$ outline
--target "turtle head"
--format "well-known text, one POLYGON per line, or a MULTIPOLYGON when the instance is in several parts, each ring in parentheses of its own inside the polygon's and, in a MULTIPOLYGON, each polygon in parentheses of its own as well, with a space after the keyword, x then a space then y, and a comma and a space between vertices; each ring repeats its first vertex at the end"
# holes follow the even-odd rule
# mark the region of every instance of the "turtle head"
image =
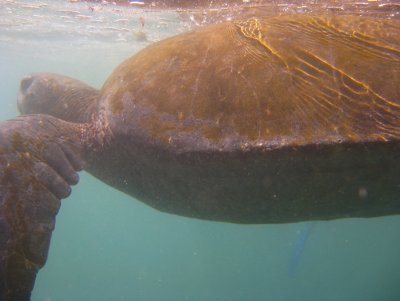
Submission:
POLYGON ((46 114, 71 122, 84 122, 89 121, 94 110, 99 97, 99 91, 77 80, 65 76, 48 73, 33 73, 22 78, 20 86, 20 90, 17 99, 18 108, 21 114, 46 114))

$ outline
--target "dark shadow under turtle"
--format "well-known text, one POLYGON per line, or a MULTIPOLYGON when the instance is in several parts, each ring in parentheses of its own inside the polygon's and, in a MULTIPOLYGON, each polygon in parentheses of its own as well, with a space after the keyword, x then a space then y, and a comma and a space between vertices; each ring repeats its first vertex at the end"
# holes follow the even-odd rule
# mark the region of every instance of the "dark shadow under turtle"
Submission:
POLYGON ((320 16, 297 15, 271 18, 256 18, 214 25, 174 37, 152 45, 124 62, 117 68, 99 91, 73 79, 57 75, 42 73, 29 75, 22 80, 17 104, 23 116, 0 123, 0 300, 29 300, 37 271, 45 262, 60 200, 70 194, 70 186, 78 182, 77 172, 83 168, 107 184, 136 198, 161 211, 196 218, 237 223, 284 223, 352 217, 373 217, 400 213, 399 159, 400 111, 400 22, 392 20, 347 16, 320 16))

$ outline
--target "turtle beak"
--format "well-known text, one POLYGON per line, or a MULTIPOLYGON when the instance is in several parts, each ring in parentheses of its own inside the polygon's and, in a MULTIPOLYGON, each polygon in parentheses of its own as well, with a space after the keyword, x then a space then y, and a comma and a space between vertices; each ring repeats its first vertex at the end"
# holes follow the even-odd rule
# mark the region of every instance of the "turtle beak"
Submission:
POLYGON ((29 102, 30 104, 29 97, 30 93, 29 92, 31 86, 34 79, 31 75, 29 75, 24 77, 21 81, 20 88, 17 98, 17 105, 18 109, 21 114, 28 114, 29 112, 29 102))

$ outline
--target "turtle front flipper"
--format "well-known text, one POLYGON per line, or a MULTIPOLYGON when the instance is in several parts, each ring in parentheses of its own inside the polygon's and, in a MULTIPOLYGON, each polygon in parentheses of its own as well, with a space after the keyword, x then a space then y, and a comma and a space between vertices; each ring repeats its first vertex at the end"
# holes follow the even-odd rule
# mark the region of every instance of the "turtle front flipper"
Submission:
POLYGON ((0 300, 7 301, 29 300, 38 270, 45 264, 47 257, 51 235, 55 224, 55 218, 60 206, 60 199, 68 197, 71 191, 70 185, 76 184, 79 179, 77 171, 83 169, 81 134, 83 125, 70 123, 45 115, 27 115, 0 123, 0 300))

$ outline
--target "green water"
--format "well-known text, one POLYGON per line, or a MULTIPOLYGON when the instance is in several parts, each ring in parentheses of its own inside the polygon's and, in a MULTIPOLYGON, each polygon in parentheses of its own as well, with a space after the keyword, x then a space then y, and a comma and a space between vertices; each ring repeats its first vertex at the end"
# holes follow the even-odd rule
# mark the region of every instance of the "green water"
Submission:
MULTIPOLYGON (((105 185, 83 172, 80 181, 69 198, 63 201, 56 225, 46 266, 39 272, 32 297, 33 301, 172 300, 210 301, 279 300, 400 300, 400 216, 368 219, 351 219, 317 223, 302 249, 301 256, 293 276, 287 272, 298 237, 305 228, 305 224, 247 226, 201 221, 161 213, 105 185)), ((132 31, 98 29, 98 25, 111 21, 95 22, 88 29, 86 21, 71 19, 76 23, 56 21, 69 18, 54 19, 68 5, 62 1, 24 1, 30 4, 49 4, 44 8, 21 8, 20 2, 0 1, 1 8, 10 8, 11 12, 2 10, 0 22, 0 121, 17 115, 16 96, 20 79, 24 74, 36 71, 50 71, 76 77, 98 88, 118 63, 151 42, 187 29, 191 25, 181 21, 175 12, 139 12, 130 10, 121 13, 130 20, 128 24, 112 23, 132 31), (145 14, 149 41, 138 41, 132 33, 139 29, 137 19, 140 14, 145 14), (94 30, 87 36, 87 30, 94 30)), ((74 4, 73 10, 78 9, 87 14, 85 5, 74 4)), ((98 15, 112 17, 113 11, 103 12, 98 15)))

